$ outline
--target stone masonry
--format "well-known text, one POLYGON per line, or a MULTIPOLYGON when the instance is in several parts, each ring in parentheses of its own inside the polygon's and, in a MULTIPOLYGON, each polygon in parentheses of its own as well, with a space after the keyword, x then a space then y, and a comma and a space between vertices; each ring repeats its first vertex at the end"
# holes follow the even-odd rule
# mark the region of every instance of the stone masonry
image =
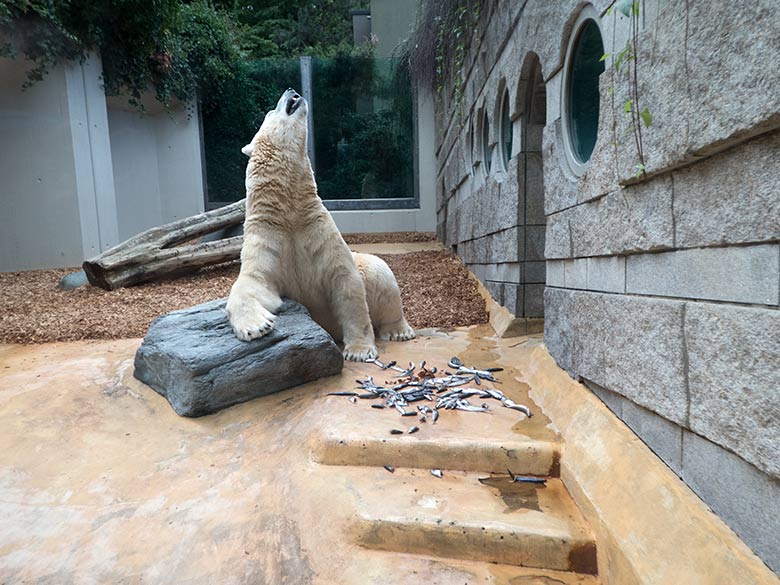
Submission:
POLYGON ((573 376, 583 381, 776 571, 780 571, 780 546, 776 520, 780 515, 780 111, 780 5, 774 0, 735 4, 726 1, 670 3, 654 0, 641 1, 637 91, 655 120, 643 133, 646 174, 638 178, 629 117, 623 111, 627 90, 625 79, 615 74, 611 56, 600 78, 600 117, 596 146, 585 172, 577 177, 566 160, 562 104, 569 37, 582 10, 591 10, 600 25, 605 51, 614 56, 626 43, 629 19, 610 9, 610 0, 595 0, 592 5, 577 0, 505 2, 490 0, 481 3, 480 17, 463 65, 464 92, 459 100, 451 73, 436 105, 438 237, 452 247, 497 300, 518 317, 545 317, 545 341, 555 360, 573 376), (513 145, 508 162, 503 160, 500 104, 505 89, 509 92, 513 145), (487 143, 481 139, 485 117, 488 122, 487 143))

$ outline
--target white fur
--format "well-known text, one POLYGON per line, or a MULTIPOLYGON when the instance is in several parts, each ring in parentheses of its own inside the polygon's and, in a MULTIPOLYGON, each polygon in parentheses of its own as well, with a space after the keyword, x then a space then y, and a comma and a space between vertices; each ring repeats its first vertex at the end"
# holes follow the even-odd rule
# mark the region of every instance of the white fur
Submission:
POLYGON ((351 253, 328 212, 317 195, 315 182, 307 154, 307 105, 304 100, 293 114, 288 115, 286 108, 292 95, 289 91, 283 94, 275 109, 268 113, 258 133, 242 151, 250 156, 246 174, 247 205, 240 275, 231 290, 227 305, 230 322, 238 338, 247 341, 264 335, 271 330, 283 297, 290 297, 306 306, 313 318, 336 339, 344 341, 344 358, 360 362, 377 356, 374 333, 384 340, 406 340, 416 336, 403 315, 400 294, 395 278, 387 264, 376 256, 351 253))

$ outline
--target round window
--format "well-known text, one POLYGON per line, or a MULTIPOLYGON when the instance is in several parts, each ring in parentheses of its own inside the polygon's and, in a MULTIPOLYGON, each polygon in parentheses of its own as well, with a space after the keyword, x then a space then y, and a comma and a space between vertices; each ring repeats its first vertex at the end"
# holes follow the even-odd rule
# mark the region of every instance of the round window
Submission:
POLYGON ((565 116, 566 132, 575 170, 581 173, 592 154, 597 138, 600 105, 599 76, 605 69, 604 63, 601 59, 604 53, 603 43, 600 28, 594 19, 582 15, 568 54, 568 69, 566 77, 564 105, 566 109, 565 116))
POLYGON ((513 144, 512 142, 513 136, 512 122, 510 116, 510 106, 508 90, 505 90, 503 95, 501 107, 501 136, 504 161, 507 162, 511 159, 513 144))
POLYGON ((489 138, 490 135, 489 130, 489 120, 487 112, 486 110, 483 114, 482 129, 482 140, 483 158, 485 165, 486 174, 490 172, 492 160, 492 152, 490 147, 489 138))

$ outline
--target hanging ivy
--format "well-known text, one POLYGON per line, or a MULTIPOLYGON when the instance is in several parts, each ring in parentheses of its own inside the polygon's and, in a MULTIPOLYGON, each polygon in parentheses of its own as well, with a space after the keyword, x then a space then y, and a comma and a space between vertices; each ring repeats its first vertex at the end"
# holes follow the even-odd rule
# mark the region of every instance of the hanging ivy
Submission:
POLYGON ((481 4, 480 0, 423 0, 416 27, 403 48, 402 58, 408 65, 410 73, 415 82, 423 84, 435 91, 440 97, 448 83, 453 83, 455 103, 462 103, 465 91, 464 65, 466 56, 480 17, 481 4))
POLYGON ((217 9, 207 0, 195 0, 186 4, 178 0, 0 0, 0 30, 5 38, 14 38, 14 42, 7 42, 0 47, 4 56, 16 56, 20 53, 32 62, 25 85, 29 86, 41 80, 53 66, 63 61, 83 61, 90 51, 98 51, 102 57, 104 87, 108 95, 125 95, 137 106, 142 94, 153 88, 162 104, 169 105, 173 97, 186 102, 199 94, 207 105, 217 99, 225 80, 233 77, 239 57, 232 24, 225 13, 217 9))

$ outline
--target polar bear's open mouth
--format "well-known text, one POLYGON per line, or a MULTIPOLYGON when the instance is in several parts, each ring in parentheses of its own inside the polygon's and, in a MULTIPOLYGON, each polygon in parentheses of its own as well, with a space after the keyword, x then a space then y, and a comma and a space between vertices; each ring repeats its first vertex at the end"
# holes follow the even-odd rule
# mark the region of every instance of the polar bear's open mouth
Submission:
POLYGON ((297 92, 293 92, 293 93, 288 100, 286 106, 286 114, 291 115, 296 111, 303 101, 303 98, 297 92))

